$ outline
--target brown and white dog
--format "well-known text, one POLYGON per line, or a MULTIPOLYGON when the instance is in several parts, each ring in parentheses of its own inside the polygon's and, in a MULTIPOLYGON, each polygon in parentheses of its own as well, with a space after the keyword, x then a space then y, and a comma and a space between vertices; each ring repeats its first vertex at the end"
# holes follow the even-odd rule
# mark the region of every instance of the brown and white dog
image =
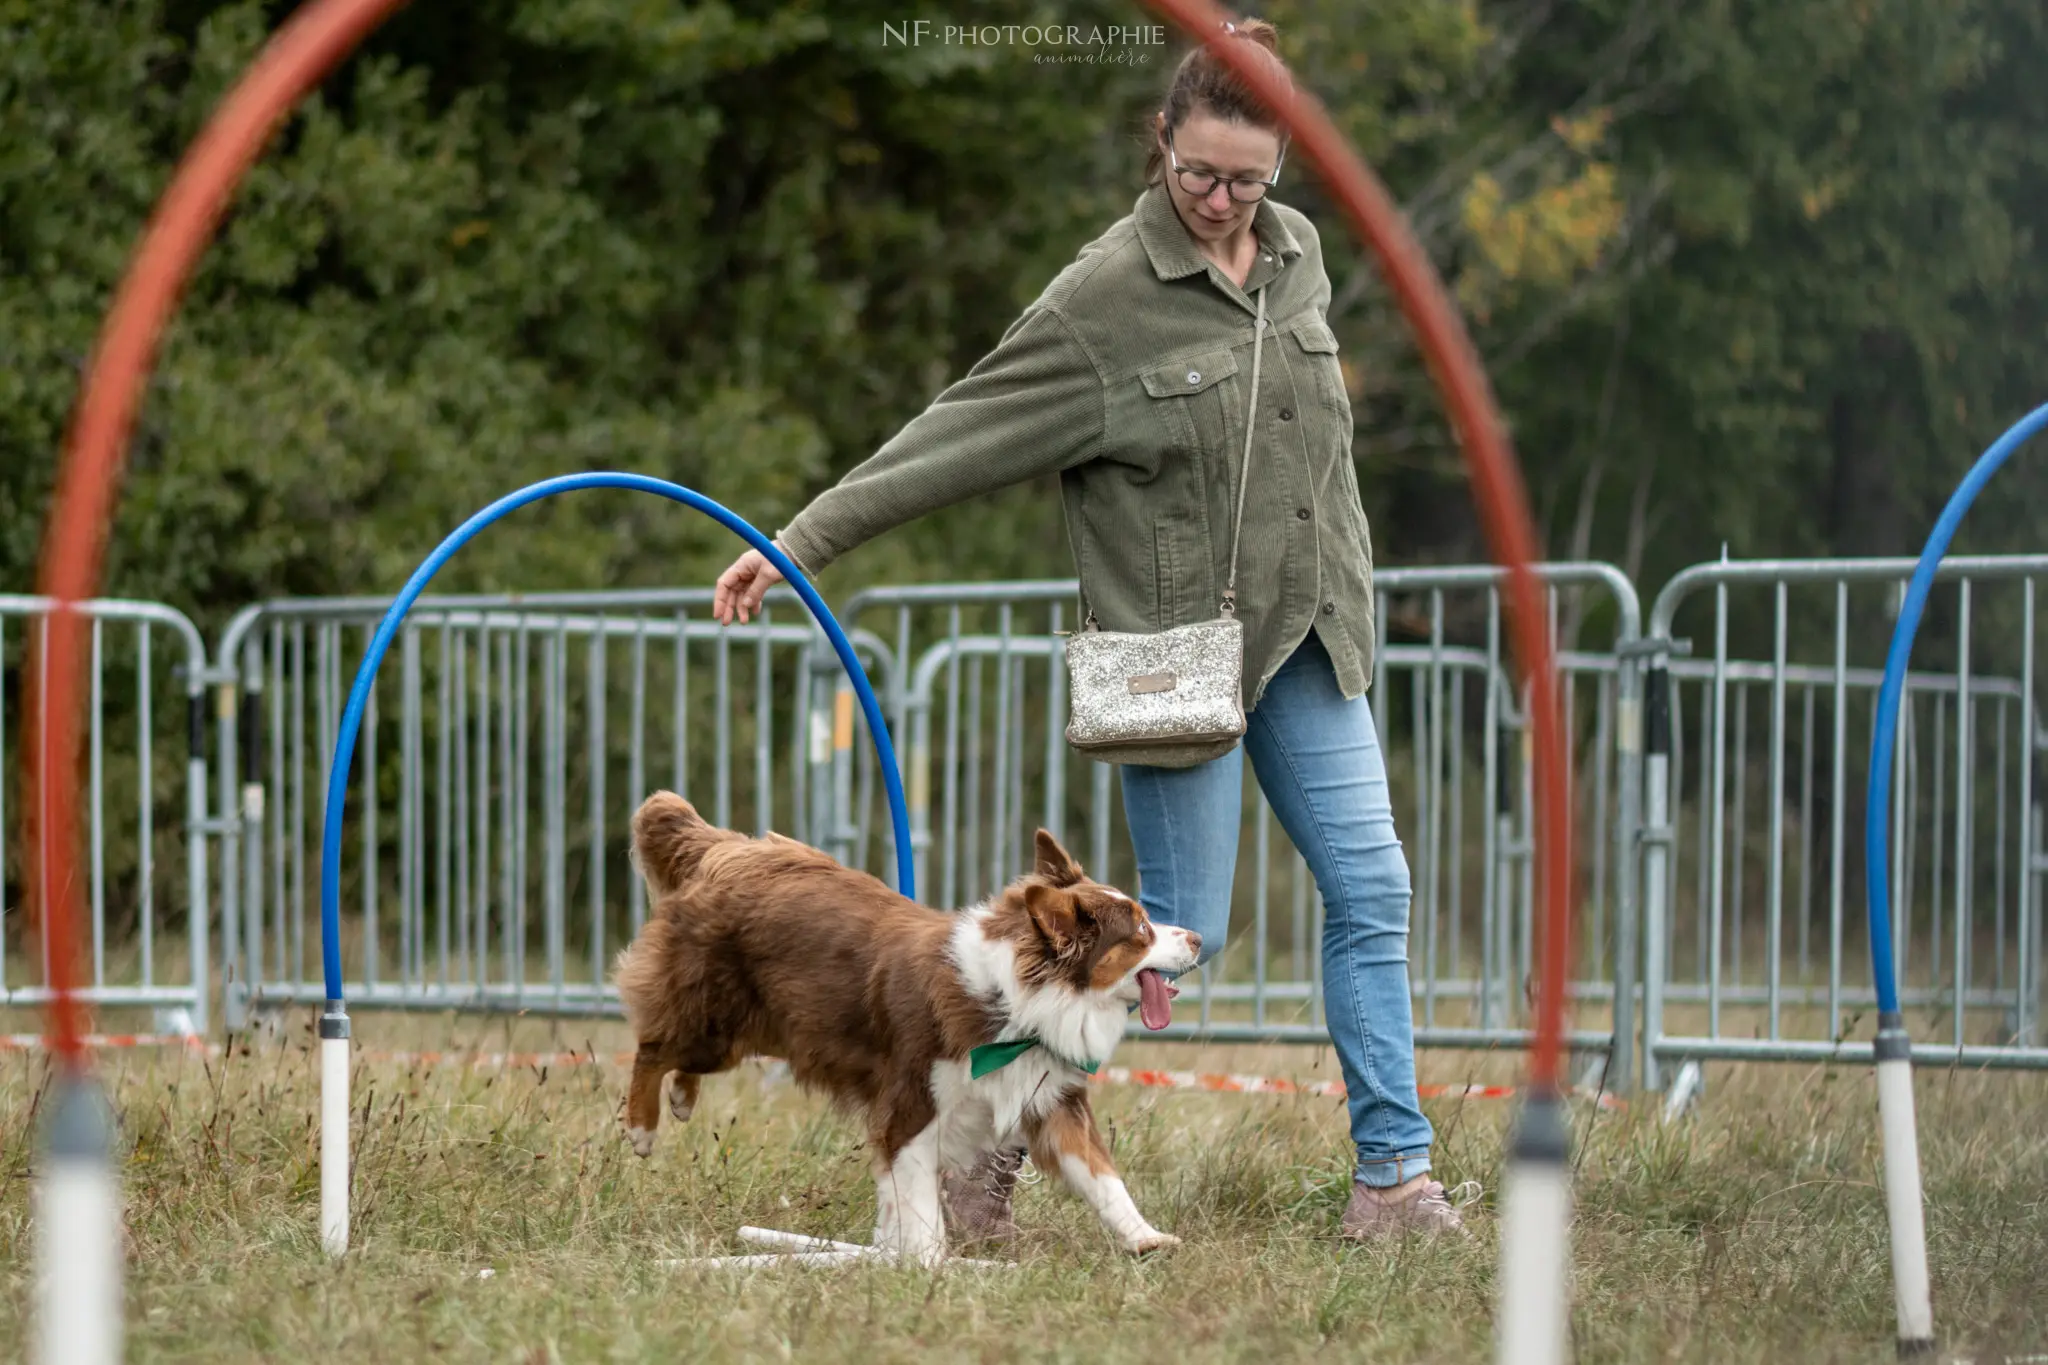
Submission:
POLYGON ((945 1255, 940 1172, 964 1171, 998 1145, 1025 1143, 1040 1169, 1055 1173, 1092 1207, 1123 1248, 1138 1254, 1177 1245, 1178 1239, 1153 1228, 1135 1207, 1096 1127, 1088 1095, 1088 1072, 1110 1057, 1134 1003, 1149 1028, 1165 1027, 1174 990, 1163 976, 1195 966, 1199 936, 1152 923, 1132 898, 1091 880, 1048 832, 1037 832, 1035 869, 981 905, 953 914, 925 908, 807 846, 773 833, 757 839, 709 825, 681 796, 659 791, 642 805, 633 822, 633 855, 649 890, 652 914, 616 964, 616 981, 639 1045, 624 1116, 628 1135, 641 1157, 652 1151, 664 1079, 674 1076, 667 1103, 674 1118, 689 1118, 703 1077, 756 1055, 785 1059, 798 1083, 831 1096, 865 1118, 878 1188, 877 1248, 931 1265, 945 1255))

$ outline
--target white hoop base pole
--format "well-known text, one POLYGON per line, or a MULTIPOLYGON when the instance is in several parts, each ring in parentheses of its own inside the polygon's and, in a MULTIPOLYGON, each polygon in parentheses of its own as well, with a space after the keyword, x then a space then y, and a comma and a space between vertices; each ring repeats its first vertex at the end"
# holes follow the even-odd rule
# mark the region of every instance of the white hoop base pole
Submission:
POLYGON ((778 1252, 664 1261, 657 1264, 664 1269, 698 1269, 745 1270, 789 1267, 808 1268, 823 1268, 879 1259, 865 1249, 847 1252, 778 1252))
POLYGON ((879 1255, 878 1249, 871 1246, 814 1237, 778 1230, 743 1225, 738 1231, 739 1240, 746 1243, 785 1251, 827 1253, 853 1253, 861 1255, 879 1255))
MULTIPOLYGON (((744 1225, 737 1231, 741 1242, 775 1249, 764 1253, 660 1261, 656 1264, 663 1269, 760 1269, 790 1266, 813 1268, 845 1265, 867 1261, 893 1264, 897 1258, 881 1248, 744 1225)), ((994 1269, 1012 1268, 1013 1263, 948 1257, 943 1263, 945 1268, 994 1269)))
POLYGON ((321 1093, 320 1160, 320 1235, 323 1248, 331 1258, 345 1255, 349 1244, 349 1205, 350 1027, 343 1002, 331 1000, 320 1022, 321 1093))
POLYGON ((45 1132, 46 1141, 33 1192, 38 1279, 35 1360, 40 1365, 116 1365, 123 1355, 123 1279, 120 1189, 110 1156, 111 1120, 103 1093, 90 1078, 65 1072, 56 1079, 45 1132))
POLYGON ((1930 1277, 1926 1243, 1921 1169, 1918 1151, 1909 1039, 1898 1016, 1882 1017, 1875 1045, 1876 1074, 1883 1152, 1883 1176, 1888 1218, 1897 1321, 1898 1351, 1901 1357, 1931 1355, 1935 1349, 1930 1277))
POLYGON ((1569 1229, 1572 1211, 1569 1139, 1561 1103, 1555 1096, 1533 1095, 1518 1117, 1503 1188, 1500 1253, 1500 1290, 1495 1327, 1496 1365, 1561 1365, 1567 1358, 1569 1319, 1569 1229))

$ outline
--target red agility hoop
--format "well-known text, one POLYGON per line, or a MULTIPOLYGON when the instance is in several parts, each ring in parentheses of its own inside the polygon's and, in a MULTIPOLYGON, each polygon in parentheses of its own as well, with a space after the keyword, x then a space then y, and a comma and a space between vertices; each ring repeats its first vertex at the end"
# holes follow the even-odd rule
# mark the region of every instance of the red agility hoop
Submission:
MULTIPOLYGON (((163 197, 109 312, 81 392, 44 540, 38 588, 53 604, 30 714, 45 717, 37 747, 36 786, 27 819, 39 818, 50 979, 49 1027, 53 1045, 71 1075, 83 1072, 85 1056, 76 991, 76 924, 81 921, 74 756, 81 732, 85 635, 77 604, 96 593, 126 445, 159 338, 232 192, 283 115, 405 0, 310 0, 278 31, 193 144, 163 197)), ((1537 1011, 1529 1067, 1532 1096, 1553 1110, 1561 1085, 1564 992, 1568 961, 1570 853, 1569 803, 1553 656, 1534 566, 1537 544, 1525 490, 1477 354, 1439 278, 1386 191, 1313 97, 1291 88, 1237 42, 1227 15, 1209 0, 1143 0, 1147 6, 1211 49, 1284 123, 1361 239, 1372 249, 1428 363, 1459 437, 1489 548, 1505 570, 1510 636, 1530 697, 1533 726, 1537 881, 1540 889, 1537 1011)), ((1556 1178, 1563 1182, 1562 1129, 1557 1127, 1556 1178)))
POLYGON ((47 900, 42 907, 50 975, 48 1024, 53 1050, 74 1073, 84 1066, 75 927, 83 917, 77 855, 77 777, 72 759, 80 740, 86 631, 75 605, 97 593, 126 445, 161 335, 234 190, 282 117, 404 0, 312 0, 277 32, 192 145, 160 201, 100 332, 75 413, 43 542, 38 591, 52 602, 41 667, 27 670, 33 693, 26 714, 43 717, 28 821, 40 813, 40 861, 47 900))
MULTIPOLYGON (((42 675, 49 703, 38 758, 42 855, 51 902, 44 907, 51 961, 50 1026, 56 1050, 74 1067, 83 1058, 76 996, 76 777, 62 757, 78 745, 85 631, 74 604, 95 594, 127 441, 161 332, 236 186, 281 118, 404 0, 311 0, 280 29, 195 142, 167 190, 109 313, 84 384, 44 541, 39 591, 54 602, 42 675)), ((1506 571, 1511 638, 1532 698, 1537 831, 1536 870, 1542 908, 1538 1003, 1529 1079, 1537 1089, 1558 1089, 1568 938, 1569 811, 1552 655, 1536 576, 1536 539, 1523 484, 1475 350, 1438 277, 1385 190, 1313 97, 1286 84, 1226 36, 1230 17, 1207 0, 1144 0, 1210 49, 1280 116, 1362 239, 1373 249, 1440 388, 1462 444, 1489 547, 1506 571)))

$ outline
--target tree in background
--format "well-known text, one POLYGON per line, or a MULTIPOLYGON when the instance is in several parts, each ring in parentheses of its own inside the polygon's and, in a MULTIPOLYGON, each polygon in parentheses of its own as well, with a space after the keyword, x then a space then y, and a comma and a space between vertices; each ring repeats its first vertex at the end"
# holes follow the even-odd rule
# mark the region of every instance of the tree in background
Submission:
MULTIPOLYGON (((407 9, 293 118, 246 184, 171 333, 138 431, 111 562, 110 590, 171 600, 209 623, 261 595, 374 591, 395 583, 460 514, 531 478, 603 465, 654 471, 698 486, 768 527, 865 456, 980 355, 1081 244, 1127 210, 1137 192, 1144 122, 1179 48, 1139 65, 1046 66, 1026 48, 887 44, 898 5, 453 0, 407 9)), ((1284 49, 1388 180, 1464 304, 1507 411, 1552 553, 1617 559, 1644 583, 1712 553, 1906 552, 1955 473, 2039 392, 2043 271, 2031 229, 2041 207, 2044 16, 2032 0, 1817 0, 1813 3, 1278 0, 1284 49)), ((287 5, 110 0, 50 7, 0 0, 0 585, 26 586, 63 426, 106 298, 177 155, 287 5)), ((1322 222, 1360 423, 1361 480, 1386 562, 1470 559, 1483 553, 1453 447, 1403 330, 1304 168, 1282 193, 1322 222)), ((730 551, 721 532, 661 506, 598 496, 536 508, 456 561, 449 587, 703 583, 730 551)), ((941 515, 859 552, 836 581, 1063 572, 1056 500, 1029 488, 941 515)), ((1141 23, 1133 5, 978 4, 977 22, 1141 23)), ((2020 548, 2034 534, 2023 493, 1979 520, 1974 544, 2020 548)))
MULTIPOLYGON (((108 582, 217 619, 239 601, 268 594, 360 591, 394 583, 459 514, 524 481, 574 469, 617 465, 680 478, 769 526, 881 441, 983 348, 1130 186, 1111 188, 1126 151, 1098 96, 1127 70, 1058 71, 983 49, 882 47, 882 5, 708 7, 475 3, 409 8, 292 120, 243 188, 167 342, 134 447, 108 582)), ((0 40, 0 582, 27 583, 56 451, 100 312, 175 157, 286 7, 245 2, 222 6, 13 6, 0 40)), ((720 531, 667 508, 600 496, 537 509, 451 566, 449 585, 557 586, 706 581, 730 549, 720 531)), ((1014 563, 1042 556, 1029 530, 987 517, 971 534, 978 551, 1014 563)), ((944 571, 926 549, 880 557, 896 570, 944 571)))
MULTIPOLYGON (((1352 119, 1460 292, 1504 403, 1552 554, 1616 559, 1649 591, 1676 568, 1728 548, 1736 555, 1910 553, 1956 476, 2008 422, 2041 400, 2043 262, 2031 228, 2042 195, 2041 91, 2028 74, 2044 52, 2048 17, 2022 0, 1831 0, 1799 5, 1602 0, 1574 6, 1528 3, 1413 8, 1466 16, 1475 37, 1452 45, 1466 60, 1404 65, 1442 73, 1352 119)), ((1378 364, 1365 382, 1358 448, 1395 558, 1468 559, 1483 553, 1457 485, 1463 475, 1419 366, 1366 275, 1338 294, 1359 304, 1345 338, 1378 364)), ((2040 529, 2023 514, 1984 519, 1972 533, 1980 547, 2032 548, 2040 529)))

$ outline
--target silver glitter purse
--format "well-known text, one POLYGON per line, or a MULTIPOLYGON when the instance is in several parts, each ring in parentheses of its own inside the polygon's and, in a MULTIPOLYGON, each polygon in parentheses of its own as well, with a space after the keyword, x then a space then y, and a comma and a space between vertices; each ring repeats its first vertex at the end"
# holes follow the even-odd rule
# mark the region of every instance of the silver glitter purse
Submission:
POLYGON ((1254 434, 1267 289, 1262 285, 1258 293, 1244 455, 1240 473, 1228 577, 1217 619, 1155 632, 1101 631, 1091 609, 1086 612, 1082 631, 1068 641, 1066 651, 1071 709, 1065 736, 1072 747, 1097 761, 1186 768, 1228 753, 1245 731, 1247 723, 1242 701, 1243 627, 1236 615, 1235 589, 1239 542, 1254 434))

